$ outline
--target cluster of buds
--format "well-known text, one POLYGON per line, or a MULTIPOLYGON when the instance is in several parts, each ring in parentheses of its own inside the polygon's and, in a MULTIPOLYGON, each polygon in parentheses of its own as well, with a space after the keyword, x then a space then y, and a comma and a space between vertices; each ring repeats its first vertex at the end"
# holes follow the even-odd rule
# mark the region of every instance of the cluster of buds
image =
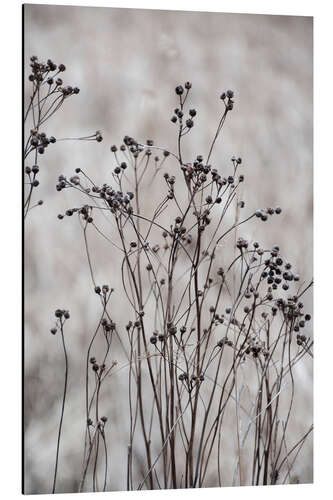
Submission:
MULTIPOLYGON (((104 426, 108 419, 106 416, 102 416, 97 424, 97 426, 101 431, 104 427, 104 426)), ((87 421, 87 425, 90 426, 94 426, 93 420, 90 418, 88 418, 87 421)))
MULTIPOLYGON (((235 188, 236 181, 235 176, 237 166, 241 164, 241 158, 236 159, 234 156, 231 161, 234 163, 234 175, 229 175, 228 177, 224 177, 219 174, 216 168, 212 168, 211 166, 204 163, 202 155, 198 155, 193 163, 186 163, 181 166, 187 184, 192 183, 194 191, 203 187, 207 181, 214 183, 217 189, 217 194, 214 200, 211 195, 207 196, 206 201, 207 204, 219 203, 223 202, 220 193, 223 187, 228 185, 232 188, 235 188)), ((244 181, 244 176, 240 175, 238 179, 239 183, 244 181)), ((244 207, 244 204, 239 205, 244 207)))
POLYGON ((62 325, 63 325, 64 322, 70 318, 70 314, 68 310, 62 309, 56 309, 55 314, 56 320, 57 318, 57 323, 55 327, 51 328, 50 332, 51 332, 52 335, 55 335, 57 332, 59 324, 62 325))
MULTIPOLYGON (((120 151, 124 152, 126 149, 132 154, 134 158, 137 158, 141 152, 145 151, 145 147, 137 142, 136 140, 131 137, 127 135, 123 138, 123 143, 120 147, 120 151)), ((115 155, 118 150, 117 146, 113 145, 110 149, 115 155)))
POLYGON ((133 209, 131 203, 135 195, 131 192, 124 193, 121 191, 113 189, 110 185, 106 184, 102 184, 104 185, 100 188, 96 186, 91 189, 95 192, 99 194, 100 198, 104 199, 109 206, 112 213, 116 213, 118 211, 124 211, 129 214, 133 213, 133 209))
POLYGON ((105 333, 113 332, 115 330, 116 326, 116 325, 113 321, 109 321, 105 318, 103 318, 101 322, 101 324, 105 333))
POLYGON ((217 347, 221 348, 226 345, 230 347, 234 346, 233 345, 233 342, 226 337, 228 336, 225 336, 217 342, 217 347))
MULTIPOLYGON (((83 221, 84 219, 87 223, 91 223, 93 222, 93 218, 91 215, 92 211, 92 207, 88 206, 89 205, 85 205, 80 208, 74 207, 75 208, 70 208, 66 210, 65 215, 69 217, 73 215, 75 213, 82 215, 83 221)), ((63 214, 58 214, 58 219, 61 220, 65 217, 64 216, 63 214)))
MULTIPOLYGON (((58 87, 58 91, 62 93, 64 96, 65 97, 75 94, 78 94, 80 91, 81 90, 77 87, 73 87, 69 85, 67 86, 60 86, 58 87)), ((59 80, 58 83, 60 83, 59 80)))
POLYGON ((165 171, 164 177, 169 189, 167 196, 168 199, 173 199, 174 197, 174 188, 176 181, 176 180, 175 176, 171 176, 166 172, 165 171))
POLYGON ((253 336, 247 340, 247 344, 248 344, 244 352, 247 355, 251 355, 255 358, 259 358, 259 355, 263 355, 266 358, 269 354, 266 348, 265 347, 265 343, 255 336, 253 336))
POLYGON ((60 175, 59 175, 57 184, 56 185, 56 190, 59 191, 67 187, 74 186, 79 186, 80 184, 80 178, 78 175, 72 176, 69 180, 68 182, 67 177, 62 174, 60 175))
POLYGON ((271 207, 267 207, 269 208, 256 210, 255 215, 256 217, 261 219, 263 221, 267 221, 269 215, 279 214, 283 211, 282 210, 280 207, 276 207, 275 209, 271 207))
POLYGON ((221 314, 221 315, 215 312, 215 310, 214 306, 211 306, 209 310, 213 314, 213 318, 212 319, 215 325, 223 324, 225 319, 225 318, 224 314, 221 314))
POLYGON ((180 129, 182 134, 188 132, 194 125, 194 117, 198 114, 195 108, 190 109, 188 113, 188 118, 184 117, 183 105, 186 99, 188 93, 192 86, 191 82, 186 82, 183 87, 182 85, 178 85, 175 89, 175 93, 179 96, 181 108, 175 108, 173 116, 171 118, 171 122, 175 123, 179 122, 180 129), (186 89, 186 93, 184 98, 182 97, 186 89), (183 124, 185 120, 185 125, 183 124))
POLYGON ((236 245, 238 249, 242 251, 243 249, 247 249, 248 247, 248 241, 241 237, 239 238, 238 239, 236 245))
POLYGON ((275 291, 282 282, 282 289, 286 291, 290 288, 288 282, 294 281, 297 282, 300 280, 299 275, 294 273, 290 271, 292 265, 288 262, 284 264, 284 261, 282 257, 279 252, 279 246, 274 246, 271 252, 271 257, 264 261, 265 266, 265 270, 261 274, 261 279, 267 279, 267 284, 272 286, 275 291))
POLYGON ((296 339, 297 345, 302 346, 304 346, 306 344, 307 340, 306 336, 303 334, 297 334, 296 339))
POLYGON ((157 332, 159 331, 154 331, 152 336, 150 338, 150 343, 154 345, 156 345, 159 340, 162 343, 164 343, 166 339, 165 335, 161 333, 157 332))
POLYGON ((303 302, 299 301, 297 295, 290 297, 286 300, 279 298, 276 302, 276 307, 281 310, 286 320, 291 321, 293 325, 293 330, 296 332, 305 327, 307 322, 311 320, 311 314, 303 312, 304 305, 303 302))
POLYGON ((42 82, 46 76, 51 72, 55 72, 58 69, 57 73, 64 71, 66 69, 64 65, 60 63, 59 67, 49 58, 46 63, 39 62, 37 56, 32 56, 30 59, 30 65, 32 73, 29 76, 29 81, 36 82, 42 82))
MULTIPOLYGON (((33 165, 32 167, 28 166, 25 167, 25 171, 26 175, 28 175, 31 186, 34 188, 39 186, 39 182, 37 179, 37 175, 39 171, 39 166, 37 165, 33 165)), ((37 203, 40 205, 44 202, 41 200, 37 203)))
POLYGON ((69 311, 67 310, 61 309, 57 309, 55 312, 55 317, 59 319, 69 319, 70 317, 69 311))
POLYGON ((182 96, 184 93, 184 88, 185 86, 185 90, 188 92, 191 88, 192 86, 191 82, 186 82, 183 87, 182 85, 179 85, 175 88, 175 92, 178 96, 182 96))
POLYGON ((187 391, 190 393, 194 388, 201 384, 204 380, 205 379, 204 374, 197 375, 193 374, 190 378, 189 376, 186 372, 182 372, 178 377, 178 380, 185 384, 186 384, 187 391))
POLYGON ((233 108, 234 102, 233 97, 234 99, 234 93, 232 90, 228 90, 224 92, 223 91, 220 97, 223 101, 225 105, 226 109, 226 111, 231 111, 233 108))
POLYGON ((89 361, 92 366, 92 370, 99 376, 106 370, 106 366, 104 363, 100 365, 97 362, 95 357, 91 357, 89 360, 89 361))
POLYGON ((173 322, 168 322, 167 325, 167 329, 169 334, 172 335, 176 335, 177 331, 177 326, 172 323, 173 322))
POLYGON ((60 92, 66 97, 73 94, 78 94, 81 90, 75 86, 73 87, 69 85, 64 87, 62 78, 56 76, 60 73, 63 73, 66 69, 65 65, 63 64, 56 65, 51 59, 48 59, 46 63, 39 62, 37 56, 32 56, 30 65, 32 72, 29 76, 29 81, 33 82, 39 85, 44 82, 48 84, 50 88, 54 85, 53 91, 60 92))
MULTIPOLYGON (((182 170, 184 174, 185 178, 187 182, 192 182, 194 190, 197 190, 204 185, 207 180, 207 176, 212 170, 210 165, 205 165, 203 162, 203 157, 199 154, 196 159, 193 163, 189 163, 182 165, 182 170)), ((212 173, 212 179, 217 174, 212 173)))
POLYGON ((198 229, 202 233, 211 222, 211 218, 209 217, 210 213, 210 210, 208 209, 204 209, 202 213, 195 213, 196 217, 197 216, 199 224, 198 229))
POLYGON ((238 157, 237 159, 235 156, 232 156, 231 160, 233 164, 233 165, 235 169, 238 165, 242 164, 242 158, 238 157))
POLYGON ((189 109, 187 117, 184 117, 184 108, 183 106, 185 102, 190 89, 191 89, 192 85, 190 82, 187 82, 183 85, 179 85, 175 88, 175 92, 179 98, 180 104, 180 108, 175 108, 174 113, 171 118, 171 123, 176 123, 178 122, 180 130, 180 134, 183 135, 189 132, 193 128, 194 124, 194 119, 197 114, 197 110, 193 108, 189 109), (185 97, 183 95, 185 91, 185 97))
POLYGON ((40 132, 36 129, 32 129, 30 132, 30 145, 32 149, 37 149, 38 153, 40 154, 44 154, 45 150, 48 146, 50 144, 52 144, 56 142, 56 138, 53 136, 47 137, 45 132, 40 132))

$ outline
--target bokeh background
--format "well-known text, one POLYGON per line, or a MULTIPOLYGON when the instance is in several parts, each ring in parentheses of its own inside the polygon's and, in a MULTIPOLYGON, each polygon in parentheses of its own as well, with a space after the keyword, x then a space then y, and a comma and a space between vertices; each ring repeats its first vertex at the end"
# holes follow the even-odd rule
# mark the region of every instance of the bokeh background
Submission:
MULTIPOLYGON (((269 247, 277 243, 305 281, 311 280, 313 271, 312 258, 312 137, 313 117, 312 98, 313 60, 312 17, 275 16, 36 5, 24 5, 24 51, 26 104, 30 94, 28 77, 30 55, 65 64, 64 82, 81 88, 46 125, 45 132, 58 138, 84 136, 103 129, 104 142, 63 141, 49 147, 40 161, 40 184, 37 199, 43 199, 45 204, 31 211, 25 230, 25 493, 47 493, 51 488, 63 376, 63 357, 59 338, 50 334, 56 307, 69 309, 72 315, 67 328, 67 341, 70 354, 69 402, 66 410, 59 469, 59 491, 76 492, 82 464, 84 425, 84 354, 100 310, 92 289, 80 226, 75 219, 58 220, 56 215, 75 205, 72 192, 54 190, 59 174, 71 176, 77 166, 82 167, 99 182, 111 182, 111 170, 114 164, 109 145, 120 144, 125 133, 142 142, 150 138, 163 147, 176 151, 175 127, 170 120, 176 103, 174 87, 189 80, 193 85, 190 102, 197 110, 196 125, 184 141, 184 153, 190 162, 197 153, 206 155, 223 107, 218 95, 229 87, 235 91, 235 109, 229 116, 212 158, 215 167, 224 168, 234 154, 243 158, 245 182, 243 196, 246 211, 250 213, 257 208, 280 205, 284 211, 268 225, 252 222, 241 235, 269 247)), ((127 448, 126 403, 121 397, 126 381, 120 369, 107 397, 112 427, 113 461, 110 490, 125 489, 123 469, 127 448)), ((115 251, 97 238, 90 242, 99 283, 111 283, 115 290, 113 307, 119 323, 128 322, 128 307, 123 298, 115 251)), ((308 361, 296 372, 303 391, 297 401, 297 418, 294 424, 295 436, 305 432, 312 421, 312 366, 308 361)), ((309 437, 293 473, 295 482, 312 482, 312 441, 309 437)), ((149 178, 146 182, 147 197, 144 209, 149 211, 159 197, 160 185, 149 186, 149 178)), ((304 304, 311 313, 312 297, 308 294, 304 304)), ((230 444, 231 470, 234 458, 232 444, 230 444)), ((172 173, 172 161, 167 170, 172 173)))

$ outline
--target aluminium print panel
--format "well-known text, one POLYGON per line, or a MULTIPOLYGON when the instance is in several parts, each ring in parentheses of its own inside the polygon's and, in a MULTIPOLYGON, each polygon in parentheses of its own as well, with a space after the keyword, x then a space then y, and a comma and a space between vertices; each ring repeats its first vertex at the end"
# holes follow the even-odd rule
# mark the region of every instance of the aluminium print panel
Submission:
POLYGON ((24 33, 23 70, 24 109, 23 173, 24 259, 24 413, 24 494, 34 494, 271 485, 313 482, 312 285, 312 135, 313 123, 312 100, 312 17, 299 17, 25 4, 23 12, 24 33))

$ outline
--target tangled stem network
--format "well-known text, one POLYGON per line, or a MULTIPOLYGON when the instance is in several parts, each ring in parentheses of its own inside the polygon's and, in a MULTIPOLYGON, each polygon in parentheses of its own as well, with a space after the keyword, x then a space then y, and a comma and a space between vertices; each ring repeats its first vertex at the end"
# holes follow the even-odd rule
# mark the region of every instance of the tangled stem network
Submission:
MULTIPOLYGON (((106 416, 102 387, 114 384, 116 372, 126 380, 128 412, 121 419, 127 423, 127 461, 123 465, 123 487, 128 490, 236 485, 264 485, 290 482, 294 464, 313 426, 295 440, 290 432, 295 419, 295 394, 302 391, 294 372, 296 365, 312 358, 311 315, 304 311, 303 297, 313 284, 304 283, 277 244, 268 248, 241 235, 248 221, 271 223, 282 211, 281 207, 265 207, 244 215, 245 204, 240 197, 240 188, 245 182, 244 161, 235 155, 227 166, 212 160, 223 128, 235 106, 234 91, 228 90, 221 94, 221 111, 216 130, 205 155, 194 153, 192 158, 185 158, 183 143, 198 123, 198 113, 191 103, 192 84, 188 82, 175 88, 176 106, 171 115, 171 126, 176 128, 176 149, 153 145, 153 140, 139 141, 127 135, 120 146, 110 146, 114 168, 104 183, 97 183, 85 169, 77 166, 71 177, 58 176, 56 191, 73 189, 82 195, 83 203, 58 214, 59 221, 76 216, 82 230, 93 294, 98 299, 100 314, 86 348, 85 361, 85 415, 81 418, 86 431, 79 491, 104 491, 112 489, 113 481, 112 433, 116 432, 111 416, 106 416), (111 272, 119 272, 122 290, 113 290, 111 284, 98 284, 90 242, 94 234, 110 244, 112 259, 120 259, 111 272), (233 474, 225 475, 225 449, 233 450, 233 474), (148 210, 145 201, 148 189, 159 195, 156 205, 148 210), (123 325, 116 300, 129 306, 128 317, 123 325), (102 225, 105 219, 112 221, 112 226, 102 225), (121 369, 115 370, 119 359, 121 369)), ((47 74, 57 69, 48 62, 46 67, 34 61, 32 79, 35 97, 43 84, 48 88, 47 98, 39 104, 39 120, 27 143, 27 152, 38 154, 42 139, 38 126, 75 91, 57 83, 56 76, 61 71, 60 66, 49 84, 47 74), (44 102, 52 97, 55 106, 43 115, 44 102)), ((81 139, 99 141, 99 133, 81 139)), ((110 274, 110 269, 98 269, 98 273, 110 274)), ((36 109, 32 98, 29 110, 36 109)), ((57 325, 50 332, 57 333, 57 325)))

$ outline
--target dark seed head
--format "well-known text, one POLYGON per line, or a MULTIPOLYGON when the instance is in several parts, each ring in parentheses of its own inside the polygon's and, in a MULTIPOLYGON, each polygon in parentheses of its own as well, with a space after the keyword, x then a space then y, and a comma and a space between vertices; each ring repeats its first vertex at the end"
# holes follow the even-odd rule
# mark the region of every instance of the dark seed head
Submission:
POLYGON ((58 308, 55 312, 55 316, 58 318, 61 318, 63 314, 63 311, 59 309, 58 308))

